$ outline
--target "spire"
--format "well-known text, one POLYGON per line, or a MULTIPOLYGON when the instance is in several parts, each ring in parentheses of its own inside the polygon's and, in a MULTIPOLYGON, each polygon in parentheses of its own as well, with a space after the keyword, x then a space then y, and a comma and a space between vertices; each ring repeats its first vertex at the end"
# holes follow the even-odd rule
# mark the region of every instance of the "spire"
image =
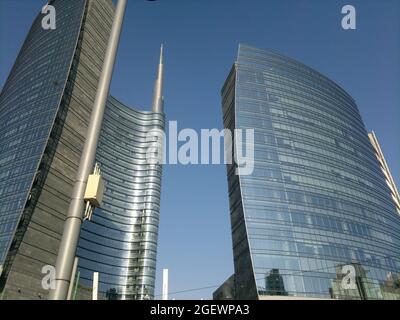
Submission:
POLYGON ((163 63, 163 44, 161 44, 160 49, 160 59, 159 64, 162 65, 163 63))
POLYGON ((158 69, 158 74, 155 83, 153 100, 152 111, 155 112, 162 113, 163 111, 163 105, 164 99, 162 95, 163 89, 163 44, 161 44, 160 53, 160 59, 158 69))

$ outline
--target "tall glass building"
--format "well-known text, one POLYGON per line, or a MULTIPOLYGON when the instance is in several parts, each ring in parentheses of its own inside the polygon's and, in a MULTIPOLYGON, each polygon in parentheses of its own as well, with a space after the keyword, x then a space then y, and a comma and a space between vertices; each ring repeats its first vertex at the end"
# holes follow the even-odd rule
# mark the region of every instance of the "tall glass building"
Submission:
MULTIPOLYGON (((0 95, 0 299, 45 299, 49 291, 42 287, 42 268, 46 265, 55 265, 56 258, 76 174, 95 97, 115 11, 113 0, 53 0, 48 3, 56 8, 56 30, 44 30, 42 26, 43 14, 38 13, 0 95)), ((161 166, 146 165, 143 159, 148 143, 144 138, 147 130, 164 127, 164 115, 162 105, 162 64, 161 60, 152 111, 139 111, 126 107, 110 96, 107 104, 100 141, 96 157, 106 181, 106 193, 104 199, 104 207, 96 211, 91 222, 85 222, 78 252, 80 277, 79 282, 82 287, 89 287, 93 272, 99 272, 100 297, 116 299, 133 299, 152 298, 154 289, 155 259, 157 237, 161 172, 161 166)), ((82 298, 90 298, 92 294, 77 293, 82 298)))
POLYGON ((92 288, 93 272, 99 272, 99 291, 102 299, 150 299, 154 297, 158 227, 159 221, 160 201, 162 166, 148 163, 146 153, 154 142, 148 139, 150 130, 164 130, 164 113, 149 111, 139 111, 128 107, 110 96, 107 105, 98 147, 96 160, 100 165, 105 182, 106 189, 101 209, 96 209, 91 222, 86 221, 83 226, 77 255, 79 259, 80 285, 81 291, 85 292, 82 287, 92 288))
POLYGON ((320 73, 294 60, 276 53, 240 44, 237 59, 222 89, 222 102, 225 128, 232 130, 254 128, 254 172, 250 175, 235 175, 236 164, 227 167, 235 274, 235 296, 239 299, 277 299, 279 295, 289 298, 380 299, 400 299, 400 217, 392 200, 390 187, 386 183, 354 99, 338 85, 320 73))

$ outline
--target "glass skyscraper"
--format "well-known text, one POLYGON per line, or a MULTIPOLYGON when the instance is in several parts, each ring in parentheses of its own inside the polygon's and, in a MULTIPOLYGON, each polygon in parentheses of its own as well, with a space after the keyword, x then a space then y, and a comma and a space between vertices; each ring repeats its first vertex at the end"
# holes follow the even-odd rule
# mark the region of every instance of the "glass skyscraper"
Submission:
POLYGON ((222 101, 224 120, 224 127, 232 130, 254 128, 254 172, 250 175, 235 175, 235 164, 227 166, 235 275, 235 296, 239 299, 271 299, 281 296, 297 298, 374 299, 400 299, 400 218, 370 141, 354 99, 338 85, 317 71, 283 55, 241 44, 238 51, 238 57, 222 89, 222 101), (349 268, 355 272, 348 275, 349 268))
MULTIPOLYGON (((95 97, 115 11, 113 0, 53 0, 48 3, 56 8, 56 30, 44 30, 42 26, 43 14, 38 13, 0 95, 0 299, 46 299, 49 291, 42 287, 42 268, 46 265, 55 265, 59 245, 88 124, 95 97)), ((144 156, 149 143, 145 138, 147 130, 164 128, 162 89, 162 64, 161 60, 152 111, 139 111, 125 106, 110 96, 108 100, 96 159, 104 176, 106 188, 103 207, 94 212, 93 220, 84 222, 78 252, 80 277, 78 281, 82 288, 91 288, 92 272, 99 272, 99 284, 100 298, 119 299, 141 299, 153 297, 161 178, 161 166, 146 164, 144 156)), ((82 298, 91 298, 81 291, 76 296, 82 298)))
POLYGON ((111 96, 107 104, 97 152, 96 160, 100 165, 105 182, 106 188, 102 207, 96 210, 91 221, 86 221, 83 226, 77 255, 79 259, 80 285, 91 289, 93 272, 99 272, 99 291, 104 299, 149 299, 154 297, 154 289, 156 266, 157 242, 159 218, 162 166, 149 164, 146 158, 146 152, 153 142, 148 139, 149 130, 164 130, 164 114, 151 111, 140 111, 127 107, 111 96))

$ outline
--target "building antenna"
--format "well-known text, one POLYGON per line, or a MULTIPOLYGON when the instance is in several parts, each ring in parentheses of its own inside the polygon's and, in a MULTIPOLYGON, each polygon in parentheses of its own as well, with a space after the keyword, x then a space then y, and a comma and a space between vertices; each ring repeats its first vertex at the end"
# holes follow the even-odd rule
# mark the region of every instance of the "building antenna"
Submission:
POLYGON ((153 99, 152 110, 154 112, 159 113, 163 113, 164 101, 164 97, 162 96, 163 88, 164 67, 163 54, 163 44, 161 44, 160 53, 160 58, 158 68, 158 72, 157 77, 155 82, 153 99))

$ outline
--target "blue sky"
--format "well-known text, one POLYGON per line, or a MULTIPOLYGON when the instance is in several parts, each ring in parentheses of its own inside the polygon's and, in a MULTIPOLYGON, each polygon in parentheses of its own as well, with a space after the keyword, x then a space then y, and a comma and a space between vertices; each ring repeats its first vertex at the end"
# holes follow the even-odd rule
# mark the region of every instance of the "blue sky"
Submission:
MULTIPOLYGON (((345 1, 297 0, 160 0, 153 2, 142 0, 129 0, 121 43, 113 79, 111 94, 132 107, 149 109, 158 58, 160 42, 165 44, 165 108, 168 120, 178 120, 178 128, 222 128, 222 115, 220 103, 220 89, 236 57, 238 43, 243 42, 257 47, 273 49, 313 67, 338 83, 355 98, 368 130, 375 130, 396 182, 400 185, 400 144, 398 140, 400 136, 400 0, 349 0, 345 1), (346 4, 353 4, 357 11, 357 29, 346 31, 341 28, 341 8, 346 4)), ((200 165, 194 166, 168 165, 164 167, 156 295, 161 291, 161 268, 170 268, 170 293, 191 289, 218 285, 233 273, 233 264, 227 190, 226 171, 223 165, 200 165)), ((0 0, 0 87, 2 87, 34 18, 45 1, 39 0, 0 0)), ((171 294, 171 298, 210 298, 214 288, 171 294)))

